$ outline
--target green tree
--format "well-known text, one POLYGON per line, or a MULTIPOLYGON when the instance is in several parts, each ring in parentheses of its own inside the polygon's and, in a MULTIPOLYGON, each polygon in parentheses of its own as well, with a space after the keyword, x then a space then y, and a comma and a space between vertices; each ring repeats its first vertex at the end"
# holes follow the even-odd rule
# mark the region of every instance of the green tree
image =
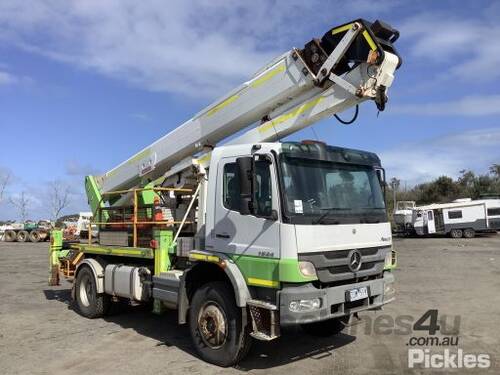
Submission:
POLYGON ((490 174, 497 180, 500 180, 500 164, 493 164, 489 169, 490 174))

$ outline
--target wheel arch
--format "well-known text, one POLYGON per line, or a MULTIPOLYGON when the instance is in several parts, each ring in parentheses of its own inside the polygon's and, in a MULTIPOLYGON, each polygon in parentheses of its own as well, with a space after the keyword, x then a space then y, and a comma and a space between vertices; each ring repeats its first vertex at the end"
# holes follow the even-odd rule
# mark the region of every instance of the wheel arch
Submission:
MULTIPOLYGON (((97 293, 104 293, 104 271, 105 265, 102 264, 97 260, 93 258, 88 258, 81 261, 77 266, 75 270, 74 279, 76 280, 78 274, 82 269, 86 267, 90 268, 94 276, 96 284, 97 293)), ((72 289, 72 295, 74 299, 75 293, 74 287, 72 289)), ((73 286, 76 284, 73 282, 73 286)))
POLYGON ((251 299, 251 295, 243 275, 235 263, 227 258, 218 254, 222 262, 217 263, 213 262, 201 261, 196 262, 190 269, 186 270, 181 280, 178 302, 178 319, 180 324, 186 323, 187 312, 189 308, 190 301, 196 289, 209 282, 216 281, 224 281, 230 284, 234 294, 236 305, 241 308, 246 307, 248 299, 251 299))

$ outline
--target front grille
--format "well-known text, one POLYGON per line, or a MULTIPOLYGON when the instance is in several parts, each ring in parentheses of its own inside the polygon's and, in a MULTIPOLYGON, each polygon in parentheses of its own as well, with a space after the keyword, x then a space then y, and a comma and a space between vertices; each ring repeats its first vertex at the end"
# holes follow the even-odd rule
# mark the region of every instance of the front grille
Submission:
POLYGON ((357 249, 361 254, 361 266, 359 270, 355 272, 351 271, 348 266, 349 262, 349 255, 352 249, 346 250, 336 250, 314 253, 303 253, 298 255, 299 261, 308 261, 314 264, 320 283, 329 283, 360 278, 379 274, 383 273, 385 257, 390 250, 390 246, 386 247, 378 247, 357 249))

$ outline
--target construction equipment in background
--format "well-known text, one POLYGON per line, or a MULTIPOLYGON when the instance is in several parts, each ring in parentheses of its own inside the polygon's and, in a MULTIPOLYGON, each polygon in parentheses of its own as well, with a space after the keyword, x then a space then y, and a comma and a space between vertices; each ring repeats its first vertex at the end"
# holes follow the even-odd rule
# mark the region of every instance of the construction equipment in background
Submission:
POLYGON ((87 239, 89 236, 89 225, 90 229, 91 238, 96 238, 98 233, 98 229, 95 224, 91 224, 92 216, 92 212, 79 212, 78 217, 76 221, 66 222, 64 224, 63 236, 65 240, 87 239))
POLYGON ((122 298, 138 302, 153 301, 156 314, 168 309, 177 309, 179 325, 188 322, 196 351, 206 361, 222 366, 234 365, 246 355, 252 338, 268 341, 279 337, 281 326, 300 325, 309 333, 327 335, 340 332, 352 314, 365 310, 377 309, 394 299, 392 238, 382 191, 385 174, 378 157, 370 152, 330 146, 318 141, 278 142, 283 138, 332 115, 343 123, 354 123, 360 104, 372 100, 380 112, 385 109, 388 91, 401 60, 393 45, 400 33, 380 20, 373 23, 360 19, 328 30, 321 39, 313 39, 301 49, 294 48, 268 63, 251 78, 174 130, 102 176, 86 176, 85 185, 94 223, 99 227, 98 238, 64 248, 60 234, 55 233, 50 249, 50 285, 57 284, 60 270, 67 276, 74 275, 73 292, 79 313, 93 319, 105 315, 112 299, 122 298), (337 113, 355 107, 355 117, 348 121, 339 117, 337 113))
POLYGON ((53 227, 50 221, 46 220, 41 220, 37 222, 27 221, 23 223, 13 223, 2 226, 3 240, 7 242, 36 242, 45 241, 49 239, 50 232, 53 227))

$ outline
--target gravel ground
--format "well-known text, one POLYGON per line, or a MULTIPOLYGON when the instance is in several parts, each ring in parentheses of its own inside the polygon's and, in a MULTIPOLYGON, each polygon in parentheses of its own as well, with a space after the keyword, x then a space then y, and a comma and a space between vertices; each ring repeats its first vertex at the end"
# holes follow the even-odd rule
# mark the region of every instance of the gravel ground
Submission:
MULTIPOLYGON (((113 306, 112 314, 104 319, 87 320, 70 309, 70 283, 52 289, 47 286, 48 271, 47 244, 0 243, 0 374, 164 374, 173 373, 210 374, 245 373, 280 374, 315 374, 432 373, 433 370, 413 370, 408 368, 408 344, 411 336, 429 336, 424 332, 403 332, 402 326, 392 324, 397 318, 413 323, 429 309, 437 309, 441 321, 441 330, 459 338, 458 347, 467 353, 488 353, 491 358, 491 368, 485 372, 500 373, 500 235, 491 235, 469 240, 454 240, 446 238, 396 239, 394 244, 399 256, 399 264, 395 274, 397 282, 396 301, 380 311, 362 313, 342 335, 320 339, 305 335, 300 329, 287 329, 280 339, 270 343, 256 342, 247 358, 236 368, 223 369, 204 363, 194 355, 187 328, 176 324, 175 312, 160 316, 153 315, 140 306, 133 307, 120 305, 113 306), (461 319, 458 326, 453 319, 461 319), (450 331, 456 325, 458 332, 450 331)), ((428 347, 431 353, 443 353, 444 347, 428 347)), ((465 371, 457 368, 454 373, 465 371)))

